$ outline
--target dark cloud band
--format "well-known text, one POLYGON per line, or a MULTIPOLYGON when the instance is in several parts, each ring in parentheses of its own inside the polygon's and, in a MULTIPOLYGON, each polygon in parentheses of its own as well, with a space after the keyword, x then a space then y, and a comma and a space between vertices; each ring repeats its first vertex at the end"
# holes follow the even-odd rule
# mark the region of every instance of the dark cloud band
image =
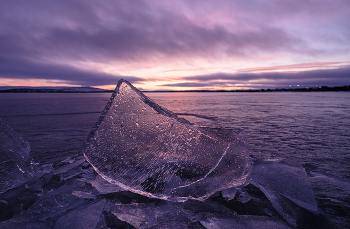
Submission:
POLYGON ((52 64, 46 63, 37 63, 29 61, 22 59, 8 59, 0 57, 0 78, 19 79, 36 79, 55 80, 59 80, 68 84, 87 86, 115 85, 116 85, 119 79, 122 78, 129 80, 131 82, 135 83, 143 81, 143 79, 131 76, 122 76, 114 75, 98 72, 88 71, 67 65, 52 64))
POLYGON ((253 88, 258 87, 287 87, 290 85, 294 86, 299 85, 306 87, 315 87, 316 85, 337 86, 350 85, 350 66, 334 69, 305 71, 296 73, 288 72, 283 72, 249 73, 231 74, 221 73, 206 75, 201 75, 184 77, 181 79, 191 81, 185 83, 165 84, 161 86, 174 87, 228 87, 238 85, 246 85, 253 88))

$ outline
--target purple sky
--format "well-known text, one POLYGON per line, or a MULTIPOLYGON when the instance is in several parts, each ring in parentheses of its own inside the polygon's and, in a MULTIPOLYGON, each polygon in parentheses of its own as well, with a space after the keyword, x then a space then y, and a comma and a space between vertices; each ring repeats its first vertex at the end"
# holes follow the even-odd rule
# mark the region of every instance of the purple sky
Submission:
POLYGON ((248 1, 176 0, 170 1, 153 0, 143 1, 139 0, 111 1, 64 0, 56 1, 38 0, 8 1, 2 0, 0 4, 0 86, 90 86, 113 89, 120 77, 130 81, 137 87, 147 90, 233 89, 260 88, 281 88, 296 87, 337 86, 350 85, 350 0, 272 0, 268 1, 254 0, 248 1))

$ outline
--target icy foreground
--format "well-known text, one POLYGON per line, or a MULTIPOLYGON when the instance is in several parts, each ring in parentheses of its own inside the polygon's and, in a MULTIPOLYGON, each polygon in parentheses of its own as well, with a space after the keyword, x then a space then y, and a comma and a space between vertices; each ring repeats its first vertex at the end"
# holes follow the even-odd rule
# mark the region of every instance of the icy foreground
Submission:
MULTIPOLYGON (((204 201, 192 200, 190 199, 184 202, 175 202, 150 198, 124 190, 117 186, 106 181, 85 161, 83 155, 62 161, 61 166, 53 170, 47 165, 46 173, 35 181, 28 182, 16 188, 10 190, 0 195, 1 217, 0 228, 36 228, 41 229, 48 228, 81 229, 89 228, 94 229, 113 228, 243 228, 281 229, 298 227, 305 228, 302 223, 309 220, 310 215, 312 220, 321 220, 317 228, 328 228, 329 224, 322 218, 318 218, 312 213, 295 205, 291 202, 279 201, 288 205, 288 210, 294 213, 288 216, 294 220, 287 219, 283 216, 257 187, 250 184, 244 187, 226 189, 216 193, 204 201)), ((308 190, 302 185, 294 184, 292 185, 282 186, 279 190, 269 189, 277 195, 289 191, 284 189, 296 185, 303 190, 308 190)), ((277 173, 265 175, 267 179, 276 179, 277 173)), ((294 167, 284 166, 284 174, 289 169, 293 170, 294 167)))
POLYGON ((245 183, 250 170, 250 163, 244 134, 222 129, 212 129, 199 127, 163 108, 153 102, 128 82, 120 80, 109 102, 86 142, 83 153, 88 161, 103 178, 110 182, 130 191, 150 197, 154 197, 167 200, 184 201, 188 199, 195 199, 202 200, 223 189, 242 185, 245 183))

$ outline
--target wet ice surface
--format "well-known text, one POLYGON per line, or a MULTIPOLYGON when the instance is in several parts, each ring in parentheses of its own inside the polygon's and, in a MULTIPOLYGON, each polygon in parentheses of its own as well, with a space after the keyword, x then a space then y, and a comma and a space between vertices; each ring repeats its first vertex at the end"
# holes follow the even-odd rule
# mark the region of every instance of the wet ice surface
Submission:
POLYGON ((84 154, 86 158, 103 178, 127 190, 147 196, 170 200, 183 201, 189 198, 203 200, 219 190, 244 184, 250 169, 250 164, 245 137, 243 132, 229 130, 200 127, 193 124, 156 104, 131 85, 129 82, 121 80, 118 85, 111 99, 89 137, 84 150, 84 154))
MULTIPOLYGON (((86 161, 84 155, 65 159, 53 170, 50 164, 39 165, 33 170, 21 166, 22 171, 29 171, 31 179, 15 178, 15 185, 7 186, 0 196, 0 228, 332 228, 325 217, 317 212, 317 207, 305 171, 302 167, 288 165, 280 162, 260 161, 253 162, 250 177, 247 172, 250 163, 246 164, 249 158, 244 154, 246 149, 242 135, 204 129, 188 124, 165 110, 167 121, 171 120, 179 126, 173 130, 170 124, 170 131, 159 132, 171 139, 177 138, 169 133, 204 138, 210 135, 209 146, 219 143, 232 147, 233 153, 227 150, 220 154, 215 154, 211 157, 197 158, 192 159, 194 153, 200 153, 201 147, 190 148, 184 140, 169 144, 170 148, 187 154, 182 153, 190 163, 199 164, 203 161, 210 164, 203 173, 188 171, 180 176, 178 171, 179 166, 167 167, 165 161, 160 168, 170 172, 155 174, 147 169, 141 169, 151 178, 148 186, 136 179, 135 183, 121 183, 123 177, 118 169, 112 166, 121 166, 126 175, 130 175, 127 167, 123 167, 123 163, 132 164, 124 154, 123 158, 113 157, 109 158, 103 152, 99 152, 98 156, 104 156, 111 161, 90 157, 85 149, 85 154, 91 164, 86 161), (199 193, 189 188, 189 196, 181 195, 177 192, 169 191, 166 178, 174 176, 171 180, 179 181, 174 186, 183 184, 200 188, 213 182, 213 187, 204 187, 205 194, 194 196, 199 193), (202 174, 202 177, 191 180, 192 175, 202 174), (209 175, 218 175, 219 183, 209 175), (161 186, 156 186, 159 177, 163 182, 161 186), (168 201, 163 199, 178 200, 185 202, 168 201), (193 149, 193 154, 188 153, 188 149, 193 149), (94 164, 94 159, 101 163, 94 164), (181 149, 182 143, 187 147, 181 149), (243 153, 237 156, 236 151, 243 153), (120 158, 126 161, 115 161, 120 158), (232 174, 227 179, 226 174, 232 174), (101 165, 106 165, 106 169, 101 165)), ((28 149, 13 152, 19 152, 28 155, 30 147, 11 130, 11 138, 3 142, 12 144, 12 149, 28 149)), ((98 125, 89 137, 87 142, 105 149, 121 150, 125 148, 112 147, 104 142, 91 140, 96 133, 109 133, 105 130, 99 132, 99 128, 104 125, 98 125)), ((129 136, 118 136, 122 146, 128 145, 126 139, 131 136, 136 136, 135 141, 148 139, 149 135, 140 137, 129 129, 129 136)), ((18 166, 24 161, 17 158, 10 158, 18 166)), ((156 147, 150 141, 147 145, 138 147, 156 147)), ((185 162, 181 159, 178 163, 184 168, 185 162)), ((322 177, 315 175, 314 180, 322 180, 322 177)), ((107 120, 106 113, 100 124, 107 120)), ((115 117, 114 122, 122 121, 115 117)), ((137 147, 129 142, 133 149, 137 147)), ((159 149, 169 149, 165 146, 159 149)), ((157 166, 158 162, 150 165, 157 166)), ((2 171, 1 176, 7 175, 2 171)), ((158 140, 156 146, 162 141, 158 140)), ((219 150, 226 148, 221 146, 219 150)), ((209 152, 215 151, 209 148, 209 152)), ((171 161, 176 159, 174 155, 171 161)), ((111 140, 115 139, 113 134, 111 140)))

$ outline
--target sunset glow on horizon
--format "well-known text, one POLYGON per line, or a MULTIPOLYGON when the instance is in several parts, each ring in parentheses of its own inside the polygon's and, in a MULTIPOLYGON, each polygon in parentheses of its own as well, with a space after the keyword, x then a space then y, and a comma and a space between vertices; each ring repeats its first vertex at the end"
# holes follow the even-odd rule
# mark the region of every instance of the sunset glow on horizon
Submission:
POLYGON ((1 1, 0 6, 0 86, 88 86, 106 89, 114 89, 119 79, 126 79, 142 90, 227 90, 273 88, 286 88, 290 85, 304 87, 350 85, 350 2, 346 0, 296 1, 275 0, 267 2, 257 1, 230 1, 226 0, 214 1, 205 0, 183 1, 179 0, 167 1, 154 0, 148 1, 85 1, 81 0, 67 1, 1 1))

